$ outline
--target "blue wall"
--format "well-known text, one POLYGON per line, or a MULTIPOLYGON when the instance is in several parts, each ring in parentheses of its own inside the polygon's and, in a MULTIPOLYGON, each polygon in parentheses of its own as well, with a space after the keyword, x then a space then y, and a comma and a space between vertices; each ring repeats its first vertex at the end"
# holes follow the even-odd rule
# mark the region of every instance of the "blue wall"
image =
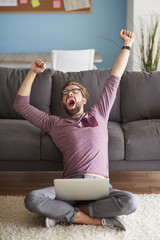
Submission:
POLYGON ((64 14, 0 14, 0 52, 47 52, 52 50, 50 49, 78 49, 95 48, 97 52, 99 52, 103 59, 103 62, 96 64, 98 68, 111 68, 116 58, 120 51, 120 47, 122 46, 122 42, 119 38, 119 32, 122 28, 126 28, 126 0, 92 0, 92 13, 84 14, 75 13, 71 14, 66 13, 64 14), (119 46, 113 43, 114 40, 119 46), (108 40, 106 39, 111 39, 112 41, 108 40))

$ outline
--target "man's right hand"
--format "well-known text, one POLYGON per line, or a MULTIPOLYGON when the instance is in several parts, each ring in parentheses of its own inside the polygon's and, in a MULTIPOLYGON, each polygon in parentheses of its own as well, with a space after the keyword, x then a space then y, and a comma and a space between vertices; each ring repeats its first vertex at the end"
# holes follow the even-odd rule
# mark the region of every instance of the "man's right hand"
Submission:
POLYGON ((46 65, 45 62, 39 59, 36 59, 31 66, 30 70, 33 72, 37 74, 37 73, 41 73, 46 69, 46 65))
POLYGON ((45 62, 39 59, 38 59, 34 61, 30 69, 30 70, 26 76, 18 92, 19 95, 24 96, 29 96, 31 92, 31 88, 34 81, 37 73, 41 73, 46 69, 46 65, 45 62))

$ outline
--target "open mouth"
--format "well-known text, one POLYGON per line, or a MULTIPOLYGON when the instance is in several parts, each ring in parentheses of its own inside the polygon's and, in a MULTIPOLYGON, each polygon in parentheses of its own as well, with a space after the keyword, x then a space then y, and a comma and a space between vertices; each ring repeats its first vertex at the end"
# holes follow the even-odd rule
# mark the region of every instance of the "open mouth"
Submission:
POLYGON ((67 104, 69 107, 73 107, 75 104, 75 100, 73 98, 69 98, 71 99, 68 99, 67 104))

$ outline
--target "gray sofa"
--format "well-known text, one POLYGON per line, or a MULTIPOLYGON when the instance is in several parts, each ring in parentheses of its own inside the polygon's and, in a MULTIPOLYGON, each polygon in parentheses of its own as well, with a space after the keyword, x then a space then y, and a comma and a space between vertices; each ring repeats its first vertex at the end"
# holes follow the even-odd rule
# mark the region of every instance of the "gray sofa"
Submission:
MULTIPOLYGON (((133 170, 137 171, 142 170, 160 170, 160 72, 154 72, 150 73, 142 72, 130 72, 126 71, 123 76, 117 94, 116 99, 111 111, 108 124, 109 136, 109 154, 110 170, 133 170)), ((29 69, 20 70, 0 67, 0 171, 63 171, 62 155, 47 133, 34 126, 15 112, 13 104, 16 94, 29 69)), ((102 70, 85 71, 74 73, 65 73, 46 69, 42 74, 38 74, 34 83, 31 94, 31 104, 40 109, 48 113, 66 117, 65 113, 61 105, 61 99, 60 95, 61 89, 67 79, 78 81, 88 89, 90 96, 87 104, 85 110, 89 109, 97 100, 101 92, 105 82, 110 73, 110 69, 102 70)))

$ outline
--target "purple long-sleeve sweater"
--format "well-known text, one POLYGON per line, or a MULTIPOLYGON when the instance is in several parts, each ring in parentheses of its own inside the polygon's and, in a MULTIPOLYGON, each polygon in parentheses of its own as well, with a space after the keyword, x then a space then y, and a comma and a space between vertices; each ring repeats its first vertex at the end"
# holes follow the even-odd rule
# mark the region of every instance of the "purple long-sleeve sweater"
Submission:
POLYGON ((107 80, 101 95, 97 103, 91 107, 91 109, 86 112, 66 119, 53 115, 48 115, 47 113, 43 112, 29 104, 30 99, 29 96, 23 96, 17 95, 14 103, 14 107, 16 111, 33 124, 44 130, 49 134, 50 134, 54 142, 62 153, 63 155, 63 161, 64 167, 63 178, 69 178, 73 176, 78 174, 91 173, 103 175, 105 177, 109 177, 108 160, 108 135, 107 124, 110 111, 116 96, 117 89, 119 84, 120 80, 119 78, 112 75, 107 80))

